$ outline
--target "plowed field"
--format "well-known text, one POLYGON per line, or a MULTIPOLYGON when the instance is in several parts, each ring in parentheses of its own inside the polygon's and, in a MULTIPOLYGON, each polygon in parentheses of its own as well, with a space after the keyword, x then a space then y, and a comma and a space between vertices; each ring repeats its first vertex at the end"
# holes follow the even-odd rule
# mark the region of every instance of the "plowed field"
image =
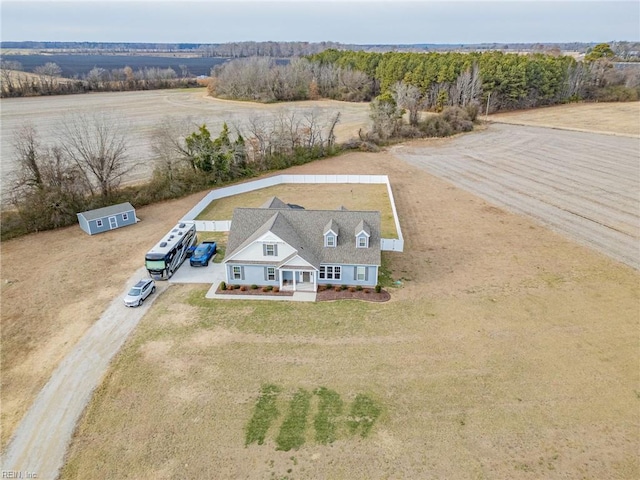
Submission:
POLYGON ((404 160, 508 210, 528 216, 566 236, 600 251, 637 269, 640 265, 640 142, 635 138, 525 126, 494 124, 486 131, 460 137, 450 142, 416 142, 392 148, 393 153, 404 160))

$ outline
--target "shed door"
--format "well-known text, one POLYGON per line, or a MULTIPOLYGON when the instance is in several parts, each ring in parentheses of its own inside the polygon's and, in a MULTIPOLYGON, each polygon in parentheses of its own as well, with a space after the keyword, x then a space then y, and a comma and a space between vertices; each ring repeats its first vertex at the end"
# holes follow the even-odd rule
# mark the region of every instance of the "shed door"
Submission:
POLYGON ((115 216, 111 216, 113 217, 109 217, 109 221, 110 229, 118 228, 117 227, 117 221, 115 216))

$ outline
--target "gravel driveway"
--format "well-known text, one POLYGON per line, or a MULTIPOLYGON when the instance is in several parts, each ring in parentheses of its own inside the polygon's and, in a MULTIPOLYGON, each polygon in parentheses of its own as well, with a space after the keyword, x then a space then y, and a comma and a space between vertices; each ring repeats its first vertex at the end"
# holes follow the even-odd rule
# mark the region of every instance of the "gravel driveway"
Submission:
POLYGON ((155 300, 168 286, 167 282, 157 282, 157 292, 149 297, 140 308, 126 308, 121 299, 137 280, 147 275, 146 269, 141 268, 127 281, 127 288, 109 306, 98 320, 57 368, 19 425, 2 459, 2 471, 21 472, 22 478, 55 479, 63 464, 64 456, 77 423, 94 390, 101 382, 111 360, 155 300))

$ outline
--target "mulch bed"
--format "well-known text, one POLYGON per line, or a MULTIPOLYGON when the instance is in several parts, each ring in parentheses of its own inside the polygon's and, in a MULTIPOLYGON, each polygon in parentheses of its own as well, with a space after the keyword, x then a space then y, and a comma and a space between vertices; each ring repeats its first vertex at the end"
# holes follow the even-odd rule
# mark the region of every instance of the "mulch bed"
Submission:
MULTIPOLYGON (((374 289, 367 288, 360 291, 356 291, 352 292, 347 289, 345 290, 335 291, 334 289, 318 290, 316 298, 316 301, 330 301, 351 299, 375 302, 384 302, 390 300, 390 294, 386 291, 382 289, 380 293, 376 293, 374 289)), ((261 288, 255 289, 248 289, 243 291, 238 288, 231 290, 222 290, 218 287, 215 294, 228 295, 285 296, 293 296, 294 291, 281 291, 275 292, 271 291, 263 292, 261 288)))
POLYGON ((223 295, 252 295, 275 296, 293 296, 293 291, 280 291, 276 292, 272 291, 262 292, 261 288, 255 289, 248 288, 247 290, 243 291, 238 288, 231 290, 221 290, 219 286, 215 293, 223 295))
POLYGON ((348 290, 335 291, 334 289, 329 289, 317 292, 316 301, 330 301, 350 299, 361 300, 375 302, 384 302, 390 300, 390 295, 386 290, 381 290, 380 293, 376 293, 374 289, 366 288, 360 291, 356 291, 352 292, 348 290))

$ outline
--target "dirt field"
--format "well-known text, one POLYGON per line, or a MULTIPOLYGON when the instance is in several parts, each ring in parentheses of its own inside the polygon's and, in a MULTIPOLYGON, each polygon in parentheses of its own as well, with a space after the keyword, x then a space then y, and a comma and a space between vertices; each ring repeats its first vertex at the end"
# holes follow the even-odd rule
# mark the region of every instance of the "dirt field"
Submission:
POLYGON ((0 290, 2 311, 1 390, 2 447, 4 447, 17 424, 56 366, 97 319, 113 298, 120 293, 127 278, 144 263, 144 255, 205 193, 137 210, 141 223, 105 235, 89 236, 76 226, 32 235, 0 244, 2 261, 0 290))
POLYGON ((606 103, 594 103, 572 104, 522 111, 500 113, 488 116, 490 120, 494 122, 568 129, 582 131, 597 132, 620 135, 640 136, 640 102, 625 102, 614 105, 606 103))
POLYGON ((634 138, 533 127, 495 124, 485 131, 464 136, 452 142, 415 142, 394 147, 391 151, 399 157, 513 212, 525 214, 581 243, 597 249, 635 268, 640 270, 640 203, 638 195, 640 191, 640 142, 634 138))
POLYGON ((77 432, 62 478, 173 478, 346 478, 635 478, 639 473, 637 334, 638 274, 633 270, 562 237, 522 217, 506 212, 386 154, 353 154, 293 169, 294 173, 389 173, 405 233, 406 252, 387 256, 396 278, 403 278, 403 287, 392 291, 392 300, 384 304, 353 303, 287 304, 208 302, 203 299, 205 288, 196 286, 170 287, 127 344, 89 408, 77 432), (312 401, 304 444, 298 451, 275 451, 275 441, 292 396, 299 387, 310 392, 322 385, 337 392, 349 408, 358 392, 370 395, 383 409, 368 438, 352 437, 341 422, 335 443, 325 447, 314 440, 313 416, 317 411, 316 399, 312 401), (245 430, 262 384, 272 383, 283 389, 277 404, 281 414, 267 434, 265 444, 244 446, 245 430))
POLYGON ((344 141, 356 135, 359 128, 368 124, 369 106, 365 103, 354 103, 326 100, 262 105, 254 103, 221 100, 208 97, 205 89, 134 91, 133 92, 122 92, 7 99, 0 100, 1 157, 0 176, 3 188, 7 187, 10 175, 14 168, 12 143, 14 131, 26 122, 31 122, 35 127, 43 144, 53 144, 56 140, 56 130, 67 115, 105 112, 116 115, 129 122, 129 160, 134 163, 143 163, 128 177, 127 182, 135 182, 149 177, 152 171, 151 131, 168 116, 177 121, 187 119, 197 125, 206 124, 213 135, 217 136, 226 121, 230 127, 244 125, 249 117, 266 116, 280 110, 308 111, 317 109, 328 114, 341 111, 341 119, 336 128, 337 141, 344 141))
MULTIPOLYGON (((501 210, 388 154, 350 154, 293 169, 291 173, 383 173, 391 176, 407 251, 385 256, 402 285, 387 304, 329 303, 319 306, 232 304, 202 301, 203 291, 197 287, 170 287, 122 352, 90 406, 72 448, 63 478, 209 478, 217 476, 236 478, 319 478, 637 478, 640 474, 637 452, 640 447, 638 408, 638 273, 585 247, 579 246, 527 219, 501 210), (300 386, 310 391, 321 385, 335 390, 349 406, 357 393, 369 393, 384 409, 369 438, 358 440, 342 429, 332 447, 315 444, 311 425, 304 445, 296 452, 275 452, 274 439, 287 407, 287 400, 300 386), (281 414, 263 446, 244 447, 244 430, 262 382, 273 382, 284 388, 279 406, 281 414)), ((204 194, 137 210, 141 224, 91 238, 75 227, 2 243, 2 446, 52 371, 141 264, 144 253, 204 194)), ((462 137, 433 143, 436 147, 460 141, 462 137)))

